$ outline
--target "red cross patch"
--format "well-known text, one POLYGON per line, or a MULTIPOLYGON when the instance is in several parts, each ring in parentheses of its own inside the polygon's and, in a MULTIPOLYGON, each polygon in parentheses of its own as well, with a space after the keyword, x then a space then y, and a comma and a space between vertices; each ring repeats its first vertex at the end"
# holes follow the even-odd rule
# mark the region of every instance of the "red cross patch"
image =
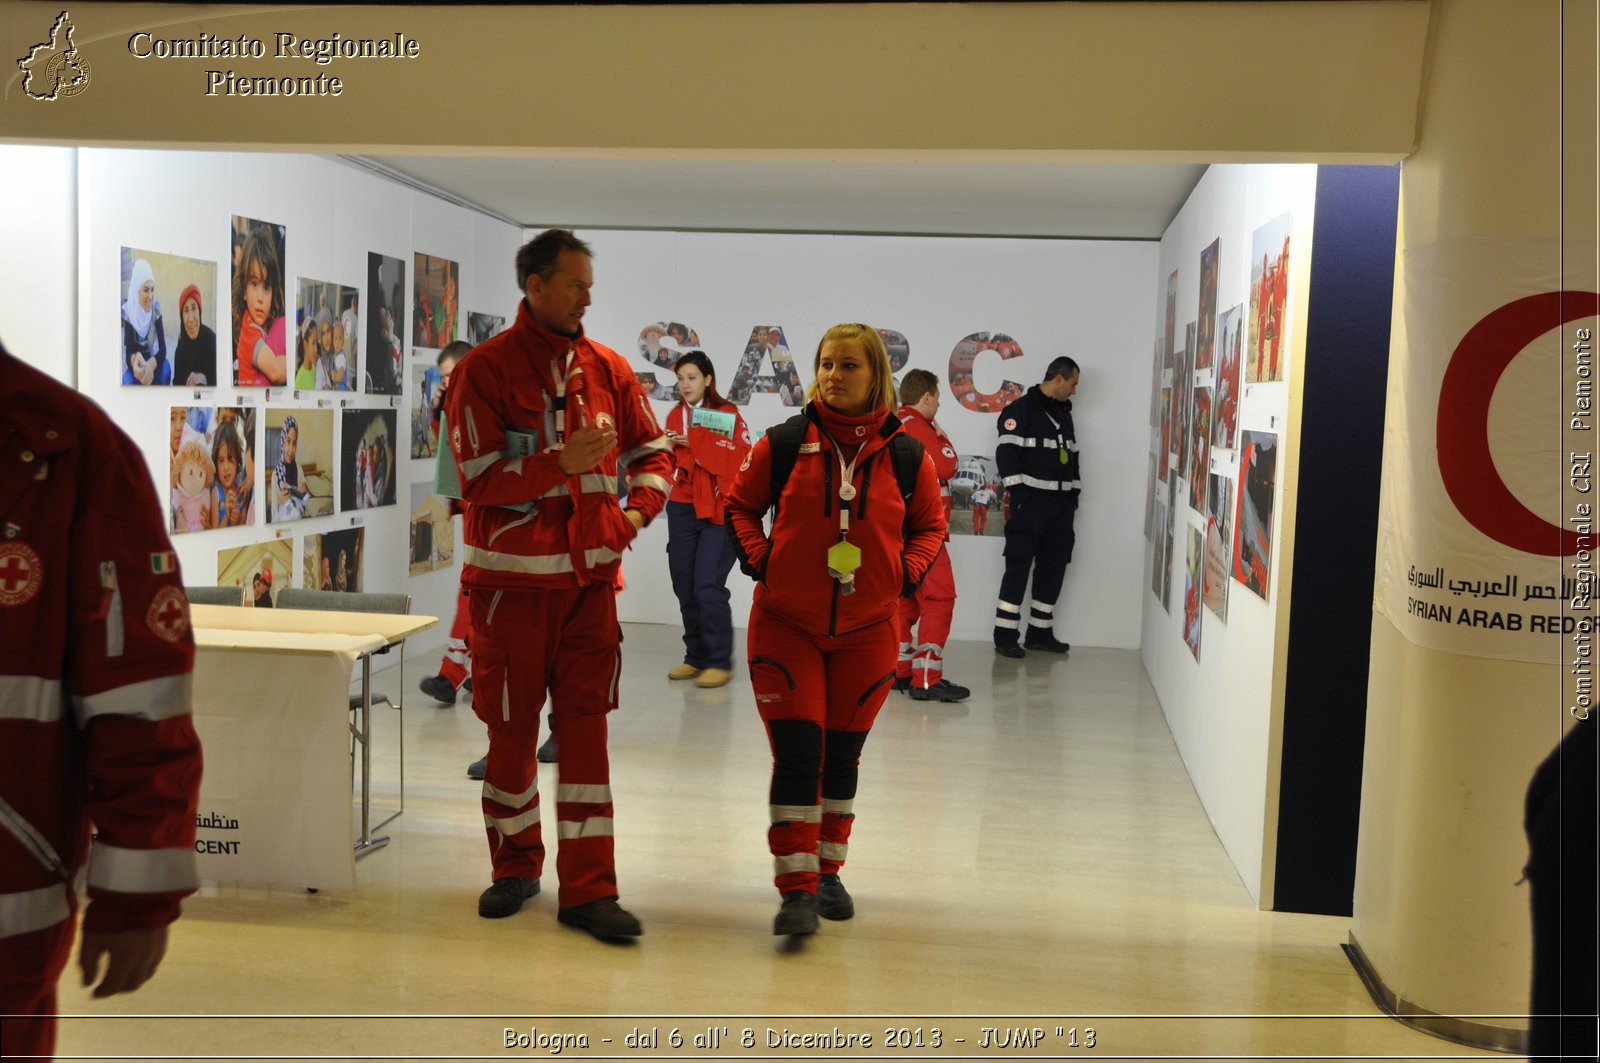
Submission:
POLYGON ((1017 426, 1017 421, 1013 418, 1007 418, 1004 425, 1007 430, 1014 430, 1017 426))
POLYGON ((36 596, 42 585, 42 566, 38 555, 28 546, 19 542, 0 543, 0 606, 13 606, 25 604, 36 596))
POLYGON ((190 623, 187 601, 181 590, 168 585, 157 592, 147 613, 147 624, 157 636, 169 642, 178 642, 189 629, 190 623))

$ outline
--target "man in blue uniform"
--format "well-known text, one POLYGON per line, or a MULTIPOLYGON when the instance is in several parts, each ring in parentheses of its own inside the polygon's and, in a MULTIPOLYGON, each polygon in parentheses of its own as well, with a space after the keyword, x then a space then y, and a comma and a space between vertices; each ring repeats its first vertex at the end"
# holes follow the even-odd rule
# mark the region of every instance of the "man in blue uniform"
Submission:
POLYGON ((1009 503, 1005 532, 1005 569, 998 598, 994 632, 996 653, 1018 659, 1029 649, 1066 654, 1071 646, 1056 639, 1053 628, 1055 605, 1074 546, 1074 520, 1080 494, 1079 453, 1071 413, 1071 399, 1079 383, 1080 369, 1072 358, 1061 355, 1050 362, 1043 381, 999 414, 996 460, 1009 503), (1025 638, 1021 635, 1023 601, 1032 574, 1031 604, 1025 638))

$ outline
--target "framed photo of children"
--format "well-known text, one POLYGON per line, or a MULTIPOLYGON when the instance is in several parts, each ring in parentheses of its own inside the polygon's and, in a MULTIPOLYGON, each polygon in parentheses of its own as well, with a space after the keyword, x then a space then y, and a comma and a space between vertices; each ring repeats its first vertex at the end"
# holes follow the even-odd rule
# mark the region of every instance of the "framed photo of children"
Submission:
POLYGON ((363 584, 364 527, 304 536, 303 542, 303 586, 309 589, 334 590, 345 592, 360 592, 363 584))
POLYGON ((216 313, 216 262, 126 247, 120 250, 121 340, 117 369, 124 386, 155 386, 206 387, 218 385, 216 335, 212 326, 216 313))
POLYGON ((299 277, 294 320, 296 341, 295 371, 293 385, 296 390, 349 391, 353 381, 358 379, 357 332, 359 294, 356 287, 299 277))
POLYGON ((504 330, 506 323, 506 317, 474 312, 469 312, 468 317, 468 341, 475 346, 481 343, 504 330))
POLYGON ((244 606, 274 608, 278 592, 288 584, 292 574, 293 542, 289 539, 280 539, 217 551, 217 586, 241 588, 244 606))
POLYGON ((459 315, 459 263, 440 257, 419 253, 414 256, 415 268, 413 326, 413 348, 441 349, 457 338, 459 315))
POLYGON ((1268 597, 1272 549, 1274 536, 1273 513, 1276 483, 1277 435, 1245 429, 1241 436, 1240 479, 1234 530, 1233 578, 1264 599, 1268 597))
POLYGON ((286 228, 281 225, 234 215, 231 228, 233 268, 231 291, 233 385, 244 387, 284 386, 290 374, 287 356, 287 305, 283 267, 286 251, 286 228))
POLYGON ((369 251, 366 308, 366 363, 354 377, 362 384, 351 383, 350 390, 374 394, 399 395, 403 385, 403 326, 405 318, 406 263, 401 259, 369 251))
POLYGON ((169 490, 171 533, 176 534, 256 524, 254 469, 256 410, 248 407, 191 406, 170 408, 169 456, 171 467, 169 490))
POLYGON ((335 463, 333 410, 268 408, 265 414, 265 456, 264 465, 265 503, 269 522, 276 523, 330 515, 335 512, 333 473, 335 463))
POLYGON ((340 462, 340 511, 374 508, 396 504, 397 453, 396 448, 397 411, 389 409, 380 410, 357 409, 342 411, 340 462))

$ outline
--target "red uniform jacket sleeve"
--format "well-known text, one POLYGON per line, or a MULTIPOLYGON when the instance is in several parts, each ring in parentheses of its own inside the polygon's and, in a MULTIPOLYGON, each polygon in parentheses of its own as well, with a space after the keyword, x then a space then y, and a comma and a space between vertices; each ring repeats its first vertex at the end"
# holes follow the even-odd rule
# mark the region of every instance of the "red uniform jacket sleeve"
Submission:
POLYGON ((904 568, 906 580, 906 593, 911 593, 920 585, 937 556, 946 538, 947 524, 939 483, 932 457, 925 453, 912 496, 906 504, 904 568))
POLYGON ((198 888, 194 846, 202 754, 190 713, 194 646, 187 604, 159 502, 141 454, 121 432, 97 416, 86 418, 75 514, 70 530, 72 646, 64 679, 85 743, 88 812, 97 834, 89 860, 86 930, 109 931, 166 925, 178 917, 181 898, 198 888))
POLYGON ((725 519, 742 571, 756 580, 763 578, 770 545, 764 523, 765 516, 771 505, 771 457, 769 440, 765 436, 749 451, 734 478, 731 487, 724 495, 725 519))
POLYGON ((627 507, 640 511, 647 524, 663 510, 671 490, 675 464, 672 449, 638 380, 619 356, 611 355, 609 359, 614 385, 617 390, 618 475, 626 478, 627 507))

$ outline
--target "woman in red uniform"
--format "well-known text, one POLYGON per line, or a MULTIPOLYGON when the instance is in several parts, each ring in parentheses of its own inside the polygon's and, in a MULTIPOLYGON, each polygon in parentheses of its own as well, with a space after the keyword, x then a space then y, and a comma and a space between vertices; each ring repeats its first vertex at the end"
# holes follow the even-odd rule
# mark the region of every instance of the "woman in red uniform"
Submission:
POLYGON ((702 351, 690 350, 674 363, 681 400, 667 416, 666 435, 673 445, 676 464, 674 483, 666 508, 668 520, 668 557, 672 583, 684 621, 685 659, 667 673, 672 680, 695 679, 699 687, 716 688, 726 684, 732 675, 733 628, 726 581, 735 559, 726 529, 723 496, 750 448, 749 432, 736 407, 718 394, 712 363, 702 351))
POLYGON ((769 839, 782 905, 773 924, 775 935, 814 933, 820 917, 845 920, 854 914, 853 901, 839 879, 851 830, 860 750, 893 681, 897 654, 897 601, 918 585, 939 552, 946 526, 934 465, 923 455, 907 498, 895 472, 891 440, 904 430, 892 413, 895 401, 890 364, 881 336, 867 324, 841 324, 828 330, 818 347, 801 436, 788 475, 773 491, 774 438, 784 436, 783 425, 756 443, 726 499, 727 518, 743 570, 758 580, 748 630, 749 664, 756 701, 773 749, 769 839), (763 529, 763 516, 777 508, 770 537, 763 529))

